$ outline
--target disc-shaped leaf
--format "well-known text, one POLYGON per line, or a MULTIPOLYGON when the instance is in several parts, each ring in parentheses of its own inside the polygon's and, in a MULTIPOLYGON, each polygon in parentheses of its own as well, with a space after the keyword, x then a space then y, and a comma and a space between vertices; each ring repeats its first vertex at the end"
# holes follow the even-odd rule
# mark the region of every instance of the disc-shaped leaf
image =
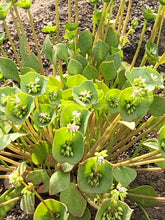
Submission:
POLYGON ((60 201, 64 203, 67 207, 69 211, 73 216, 78 217, 82 217, 85 211, 87 202, 86 201, 78 190, 76 186, 72 181, 69 186, 65 191, 61 192, 60 197, 60 201), (73 197, 74 195, 74 199, 73 197))
POLYGON ((84 30, 86 31, 81 32, 79 36, 78 42, 79 48, 80 46, 81 53, 84 57, 88 51, 92 46, 93 42, 93 37, 90 31, 88 30, 84 30))
POLYGON ((49 76, 49 80, 47 84, 49 86, 55 86, 59 88, 60 89, 62 89, 62 84, 60 80, 59 81, 58 77, 49 76))
POLYGON ((51 42, 49 36, 50 35, 47 35, 44 41, 43 48, 43 50, 45 54, 52 63, 52 47, 51 42))
POLYGON ((19 92, 19 89, 15 87, 11 87, 7 86, 5 87, 1 87, 0 90, 0 106, 6 106, 7 103, 9 99, 10 95, 15 94, 19 92))
POLYGON ((82 135, 79 131, 75 131, 72 135, 72 133, 68 128, 64 127, 57 130, 55 134, 55 138, 54 139, 52 152, 54 159, 60 163, 69 162, 67 163, 73 164, 73 165, 78 163, 81 159, 83 155, 84 151, 84 139, 82 135))
POLYGON ((92 104, 96 104, 98 99, 98 96, 97 91, 92 81, 87 80, 85 81, 81 84, 78 86, 73 87, 73 97, 75 98, 76 102, 83 106, 87 106, 92 104))
POLYGON ((20 82, 20 79, 16 64, 10 59, 5 57, 0 57, 0 73, 2 73, 5 79, 6 78, 11 79, 15 81, 20 82))
POLYGON ((132 189, 129 189, 128 191, 129 195, 128 195, 130 200, 139 204, 140 204, 145 207, 154 207, 156 203, 156 200, 155 200, 144 198, 144 196, 147 196, 156 197, 156 193, 154 189, 151 186, 145 185, 132 189), (142 195, 142 197, 141 199, 138 195, 142 195), (133 194, 135 195, 132 195, 133 194), (137 198, 136 196, 137 195, 137 198))
POLYGON ((70 173, 68 172, 64 172, 60 170, 61 171, 57 171, 51 176, 50 180, 49 189, 49 194, 52 195, 53 195, 66 190, 68 187, 70 183, 70 173))
POLYGON ((101 40, 98 40, 92 49, 92 53, 96 60, 99 65, 103 60, 105 60, 105 59, 109 52, 109 48, 108 44, 101 40))
POLYGON ((21 124, 28 118, 34 107, 34 98, 31 96, 21 92, 11 96, 11 97, 7 104, 5 114, 8 119, 9 120, 13 122, 13 123, 17 125, 21 124))
POLYGON ((149 107, 152 102, 153 98, 153 96, 152 92, 147 93, 146 95, 144 94, 138 97, 137 95, 135 96, 133 96, 134 88, 130 87, 125 89, 121 92, 121 93, 119 97, 119 111, 123 120, 128 121, 132 121, 144 115, 148 111, 149 107))
POLYGON ((26 178, 28 182, 29 181, 32 182, 35 186, 39 186, 37 188, 37 192, 41 193, 45 193, 48 192, 49 188, 49 182, 50 178, 46 171, 44 170, 35 170, 33 171, 32 171, 28 174, 26 178))
POLYGON ((62 60, 68 64, 68 51, 66 45, 62 43, 60 43, 56 44, 53 48, 53 53, 55 57, 60 59, 61 60, 62 60))
POLYGON ((81 74, 83 70, 83 66, 82 65, 79 61, 75 59, 71 59, 69 63, 67 68, 70 75, 72 75, 81 74))
POLYGON ((62 90, 60 89, 56 86, 50 86, 48 85, 46 90, 46 94, 48 98, 48 102, 52 105, 57 105, 61 103, 62 94, 62 90))
POLYGON ((118 104, 119 96, 121 92, 120 90, 116 89, 110 89, 106 94, 105 98, 107 106, 108 111, 111 113, 116 113, 118 110, 118 104))
POLYGON ((100 68, 100 72, 101 72, 103 76, 106 81, 113 80, 116 76, 117 73, 114 63, 113 59, 112 61, 105 61, 101 63, 100 68))
POLYGON ((119 45, 120 41, 120 37, 118 33, 111 27, 108 29, 106 40, 106 43, 110 46, 108 47, 112 47, 117 48, 119 45))
POLYGON ((62 203, 53 199, 46 199, 48 200, 44 200, 44 203, 42 202, 38 205, 35 211, 34 215, 33 220, 53 220, 58 217, 59 220, 67 220, 67 207, 62 203), (46 208, 48 207, 50 209, 54 215, 54 219, 51 215, 48 209, 46 208), (45 206, 46 203, 47 207, 45 206))
POLYGON ((76 75, 72 76, 69 76, 67 79, 67 85, 69 88, 73 88, 74 86, 78 86, 87 79, 83 76, 79 74, 76 75))
POLYGON ((40 96, 45 93, 48 80, 47 78, 35 72, 29 72, 25 74, 21 76, 20 75, 21 81, 20 86, 21 84, 21 90, 24 92, 29 94, 33 96, 38 96, 36 97, 40 96))
POLYGON ((61 115, 60 123, 61 127, 68 127, 66 126, 70 123, 73 124, 73 123, 78 126, 79 126, 79 128, 78 130, 84 135, 86 131, 87 126, 90 113, 87 109, 83 108, 82 108, 78 105, 74 104, 70 104, 63 108, 61 115))
POLYGON ((94 79, 93 80, 98 78, 98 76, 99 74, 97 69, 93 66, 89 64, 87 65, 86 66, 83 71, 82 74, 83 75, 88 79, 90 80, 94 79))
POLYGON ((82 65, 84 69, 87 64, 88 63, 85 57, 79 54, 74 58, 82 64, 82 65))
POLYGON ((117 214, 118 212, 118 216, 121 218, 119 219, 125 220, 129 220, 131 219, 131 215, 133 211, 127 204, 121 201, 116 202, 115 200, 111 199, 108 200, 104 202, 103 202, 96 215, 95 220, 101 220, 105 218, 106 219, 104 216, 112 217, 112 219, 116 219, 116 217, 115 213, 117 214), (119 207, 120 209, 120 211, 121 215, 119 215, 119 207))
POLYGON ((36 109, 34 112, 33 117, 33 119, 36 125, 40 127, 42 127, 46 126, 51 123, 54 119, 56 115, 55 109, 52 105, 48 104, 40 104, 36 109))
POLYGON ((117 53, 113 53, 113 54, 106 57, 106 61, 113 61, 114 62, 114 66, 117 71, 121 65, 121 53, 119 52, 115 52, 117 53))
POLYGON ((150 91, 154 90, 155 86, 155 83, 153 79, 149 73, 146 67, 134 67, 132 71, 130 72, 131 71, 126 71, 126 76, 129 81, 132 84, 130 85, 134 85, 137 80, 141 82, 142 81, 145 85, 145 90, 146 88, 149 92, 150 91))
POLYGON ((39 61, 37 56, 33 53, 32 53, 28 55, 26 59, 23 63, 24 68, 25 67, 29 67, 32 68, 36 71, 39 72, 41 67, 41 65, 39 61))
POLYGON ((156 117, 163 116, 165 113, 165 98, 163 97, 158 96, 154 96, 154 99, 149 108, 148 112, 152 115, 156 117))
POLYGON ((123 186, 127 186, 136 178, 137 174, 137 172, 133 169, 128 167, 122 166, 120 167, 118 167, 114 169, 113 174, 114 177, 117 181, 119 183, 123 186))
POLYGON ((37 144, 34 147, 33 145, 32 152, 32 160, 34 164, 38 165, 43 163, 46 158, 51 152, 51 144, 48 142, 45 141, 41 142, 37 144))
POLYGON ((74 217, 73 215, 69 214, 68 220, 90 220, 91 218, 91 214, 88 208, 86 208, 86 209, 83 216, 81 217, 74 217))
POLYGON ((112 172, 113 166, 109 162, 105 160, 105 163, 99 165, 95 158, 89 158, 80 165, 78 171, 78 185, 81 190, 86 193, 103 193, 107 191, 111 187, 113 179, 113 175, 112 172), (93 181, 94 183, 96 178, 95 177, 91 177, 95 171, 96 169, 97 171, 95 174, 96 177, 98 176, 98 182, 97 186, 91 185, 89 181, 89 178, 93 179, 93 181))

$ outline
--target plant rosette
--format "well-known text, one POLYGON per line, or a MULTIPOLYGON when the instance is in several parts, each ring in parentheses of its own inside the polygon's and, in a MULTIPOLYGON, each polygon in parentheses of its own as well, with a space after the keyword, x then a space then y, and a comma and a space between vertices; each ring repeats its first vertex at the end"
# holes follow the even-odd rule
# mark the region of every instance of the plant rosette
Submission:
POLYGON ((101 156, 99 157, 93 157, 88 159, 82 163, 81 164, 78 170, 78 185, 81 190, 86 193, 103 193, 107 191, 111 187, 113 180, 113 173, 112 175, 113 168, 112 164, 106 160, 101 156))
POLYGON ((96 89, 92 81, 88 80, 85 81, 81 84, 78 86, 73 87, 73 96, 76 102, 83 106, 87 106, 96 104, 98 100, 98 94, 96 89))
POLYGON ((80 131, 76 130, 74 133, 70 131, 71 130, 65 127, 64 127, 57 130, 56 131, 54 140, 53 144, 52 153, 55 160, 60 163, 64 163, 66 162, 70 164, 75 165, 82 159, 84 152, 84 138, 80 131))
POLYGON ((6 86, 7 87, 0 88, 0 106, 1 106, 5 107, 7 104, 8 100, 9 100, 11 95, 14 94, 18 93, 19 91, 19 89, 17 88, 6 86))
POLYGON ((62 109, 60 123, 61 128, 62 127, 70 127, 71 130, 72 126, 78 126, 78 130, 84 135, 85 135, 87 127, 88 121, 89 118, 91 113, 87 109, 83 108, 80 106, 76 104, 70 104, 66 106, 62 109))
POLYGON ((34 107, 34 98, 26 93, 20 92, 20 93, 13 95, 12 94, 7 103, 7 104, 5 112, 6 117, 13 123, 17 125, 21 124, 28 118, 34 107))
POLYGON ((33 114, 33 119, 35 124, 40 127, 44 127, 50 124, 54 119, 56 115, 55 109, 52 105, 48 104, 39 104, 39 105, 36 109, 33 114))
POLYGON ((48 79, 46 77, 42 76, 39 74, 35 72, 29 72, 25 74, 20 76, 21 80, 20 84, 21 86, 21 90, 26 93, 36 97, 38 97, 45 93, 47 85, 48 79))
POLYGON ((44 94, 46 94, 48 98, 48 102, 52 105, 57 105, 61 103, 62 95, 62 90, 60 89, 56 86, 51 86, 47 85, 46 93, 44 94))
POLYGON ((110 89, 106 94, 105 98, 106 102, 106 107, 107 105, 108 112, 113 113, 114 113, 118 112, 118 102, 121 91, 122 90, 114 89, 110 89))

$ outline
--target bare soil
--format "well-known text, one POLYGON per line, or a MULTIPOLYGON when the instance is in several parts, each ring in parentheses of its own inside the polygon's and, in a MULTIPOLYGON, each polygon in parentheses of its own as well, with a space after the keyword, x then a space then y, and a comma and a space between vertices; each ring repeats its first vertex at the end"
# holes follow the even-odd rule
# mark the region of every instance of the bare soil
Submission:
MULTIPOLYGON (((54 0, 41 1, 39 0, 34 0, 31 7, 31 11, 33 15, 35 27, 38 37, 38 41, 41 48, 42 48, 43 42, 46 35, 42 32, 42 28, 47 25, 48 22, 52 22, 53 25, 55 25, 55 9, 54 0)), ((124 59, 129 63, 131 63, 139 41, 141 31, 143 24, 144 19, 142 13, 140 9, 142 5, 147 5, 152 6, 157 13, 158 5, 158 0, 154 0, 150 1, 146 0, 133 0, 133 6, 131 12, 130 21, 135 17, 138 19, 139 23, 138 27, 136 27, 134 35, 129 36, 130 42, 127 46, 123 48, 124 54, 124 59)), ((138 174, 137 179, 132 183, 130 187, 132 188, 143 185, 151 185, 156 191, 158 196, 165 196, 165 172, 152 172, 148 173, 142 172, 138 174)), ((93 5, 87 0, 79 0, 79 6, 80 12, 79 14, 80 30, 83 30, 87 28, 91 30, 92 26, 91 16, 92 18, 93 5)), ((158 202, 154 208, 147 208, 147 211, 151 219, 165 220, 165 202, 158 202)), ((32 215, 27 215, 21 211, 19 207, 19 203, 17 203, 11 211, 10 210, 4 220, 31 220, 33 219, 32 215)), ((31 29, 29 24, 28 17, 24 10, 20 10, 20 14, 23 21, 25 30, 30 43, 31 49, 36 53, 34 45, 34 41, 31 34, 31 29)), ((59 14, 60 22, 63 26, 63 24, 67 23, 67 0, 59 0, 60 9, 59 14)), ((150 35, 152 29, 153 21, 149 21, 147 25, 147 29, 139 55, 136 65, 137 67, 140 63, 144 53, 144 47, 145 43, 150 35)), ((129 203, 130 207, 134 210, 131 220, 146 220, 143 213, 136 204, 129 203)), ((14 27, 12 18, 8 15, 8 22, 12 35, 15 44, 19 47, 19 40, 18 36, 14 27)), ((42 53, 43 57, 44 68, 47 74, 51 74, 53 69, 52 65, 49 62, 46 57, 42 53)), ((164 50, 165 52, 165 30, 164 28, 161 36, 160 47, 160 56, 164 50)), ((9 57, 13 58, 13 52, 6 36, 5 41, 5 49, 9 57)), ((0 195, 5 191, 6 185, 3 181, 0 181, 0 195)), ((114 9, 114 14, 117 14, 119 0, 116 1, 116 6, 114 9)), ((164 72, 165 68, 162 64, 160 71, 164 72)), ((73 7, 73 12, 72 17, 74 21, 74 5, 73 7)), ((64 33, 63 27, 61 25, 61 33, 64 33)), ((101 6, 98 4, 98 8, 101 6)))

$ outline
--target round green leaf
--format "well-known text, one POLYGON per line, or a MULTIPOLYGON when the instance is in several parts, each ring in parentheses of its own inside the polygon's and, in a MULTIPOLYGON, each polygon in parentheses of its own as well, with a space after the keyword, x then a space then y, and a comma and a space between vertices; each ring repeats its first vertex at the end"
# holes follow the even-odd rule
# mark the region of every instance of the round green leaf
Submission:
POLYGON ((71 74, 72 75, 81 74, 83 70, 83 66, 82 65, 79 61, 75 59, 71 59, 69 63, 67 68, 70 75, 71 74))
POLYGON ((66 126, 70 123, 73 124, 73 123, 80 127, 79 128, 78 130, 84 135, 86 131, 87 126, 90 113, 87 109, 83 108, 82 108, 78 105, 74 104, 70 104, 63 108, 61 115, 60 123, 61 127, 68 127, 66 126))
POLYGON ((152 103, 149 108, 148 112, 152 115, 156 117, 163 116, 165 113, 165 98, 163 97, 158 96, 154 96, 154 99, 152 103))
POLYGON ((55 86, 59 88, 60 89, 64 88, 63 87, 61 82, 59 78, 58 80, 58 75, 56 78, 52 76, 49 76, 49 80, 47 84, 49 86, 55 86))
POLYGON ((138 204, 140 204, 145 207, 154 207, 156 203, 156 200, 149 199, 142 197, 144 198, 136 197, 136 194, 138 195, 147 196, 156 197, 156 193, 154 189, 150 186, 146 185, 144 185, 133 189, 129 189, 128 192, 129 193, 135 194, 134 196, 128 194, 130 200, 137 203, 138 204))
POLYGON ((72 181, 69 186, 65 191, 61 192, 60 197, 60 201, 67 205, 69 211, 73 216, 78 217, 82 217, 84 214, 86 207, 87 202, 86 201, 78 190, 76 186, 72 181))
POLYGON ((66 45, 62 43, 60 43, 56 44, 53 48, 53 52, 56 58, 60 58, 59 59, 64 61, 64 63, 65 61, 67 65, 68 63, 68 51, 66 45))
POLYGON ((67 163, 75 165, 76 164, 80 161, 83 155, 84 151, 84 139, 82 135, 79 131, 75 131, 73 134, 70 130, 70 129, 64 127, 57 130, 55 134, 55 138, 54 139, 52 152, 54 159, 60 163, 62 163, 67 162, 67 163), (66 146, 70 146, 70 150, 68 150, 67 151, 66 146), (66 153, 69 152, 68 154, 66 153))
POLYGON ((32 96, 28 95, 25 93, 17 93, 19 94, 11 95, 11 97, 7 104, 5 114, 8 119, 9 120, 13 122, 13 123, 17 125, 21 124, 28 118, 34 107, 34 100, 32 96))
POLYGON ((67 85, 69 88, 73 88, 74 86, 78 86, 87 79, 83 76, 79 74, 76 75, 72 76, 69 76, 67 79, 67 85))
POLYGON ((42 127, 46 126, 51 123, 54 119, 56 115, 55 109, 52 105, 48 104, 40 104, 34 112, 33 117, 33 119, 36 125, 40 127, 42 127))
POLYGON ((88 63, 85 57, 83 57, 83 56, 79 54, 74 58, 82 64, 83 68, 85 68, 85 67, 88 63))
POLYGON ((50 180, 49 189, 49 194, 52 195, 56 194, 63 191, 67 189, 70 183, 70 173, 68 172, 64 172, 60 170, 61 171, 57 171, 51 176, 50 180))
POLYGON ((55 86, 47 86, 46 94, 48 97, 48 102, 52 105, 57 105, 61 103, 62 94, 62 90, 55 86))
POLYGON ((114 178, 116 179, 118 183, 122 184, 121 185, 126 187, 127 186, 136 178, 137 174, 137 172, 133 169, 128 167, 122 166, 120 167, 118 167, 114 169, 113 174, 114 178))
POLYGON ((6 106, 7 103, 9 99, 12 94, 15 94, 19 92, 18 88, 14 87, 11 87, 7 86, 5 87, 1 87, 0 90, 0 106, 6 106))
POLYGON ((113 179, 113 176, 112 171, 113 167, 109 162, 105 160, 105 163, 99 165, 95 158, 89 158, 80 165, 78 171, 78 185, 81 190, 86 193, 103 193, 107 191, 111 187, 113 179), (91 186, 91 184, 89 184, 89 177, 93 171, 93 169, 95 170, 96 168, 97 167, 98 176, 99 175, 101 175, 100 182, 98 186, 91 186))
POLYGON ((48 192, 49 188, 49 182, 50 178, 46 171, 44 170, 35 170, 33 171, 32 171, 27 175, 26 180, 31 182, 36 186, 38 186, 37 191, 37 192, 41 193, 45 193, 48 192))
POLYGON ((86 31, 81 32, 79 36, 78 43, 79 46, 81 51, 82 56, 85 56, 88 51, 92 46, 93 42, 93 37, 90 31, 88 30, 84 30, 86 31))
POLYGON ((25 74, 21 76, 20 75, 21 81, 20 86, 21 84, 21 90, 24 92, 36 97, 40 96, 45 93, 48 80, 47 78, 35 72, 29 72, 25 74))
POLYGON ((45 199, 43 204, 43 202, 42 202, 38 205, 35 211, 34 215, 33 220, 54 220, 54 219, 51 215, 48 209, 47 208, 44 203, 45 203, 52 212, 56 218, 59 216, 58 220, 67 220, 67 207, 62 203, 53 199, 47 199, 46 201, 45 199))
POLYGON ((119 96, 121 92, 120 90, 116 89, 110 89, 106 94, 105 98, 107 106, 107 108, 110 113, 114 113, 118 112, 118 102, 119 96))
POLYGON ((92 53, 96 60, 99 65, 103 60, 105 60, 105 59, 109 52, 109 48, 108 44, 101 40, 98 40, 92 49, 92 53))
POLYGON ((86 209, 83 216, 81 217, 74 217, 73 215, 69 214, 69 216, 68 220, 90 220, 91 218, 91 214, 88 208, 86 208, 86 209))
POLYGON ((96 215, 95 220, 100 220, 104 219, 105 212, 107 215, 108 213, 108 217, 113 217, 113 219, 116 219, 115 213, 119 213, 119 207, 121 211, 120 219, 125 220, 129 220, 131 219, 131 215, 133 211, 127 204, 121 201, 117 201, 112 199, 110 199, 108 200, 104 202, 103 202, 96 215))
POLYGON ((93 80, 98 78, 98 76, 99 74, 97 69, 93 66, 89 64, 87 65, 86 66, 83 71, 82 74, 83 75, 88 79, 90 80, 94 79, 93 80))
POLYGON ((124 89, 121 93, 119 97, 119 111, 123 120, 128 121, 132 121, 143 116, 148 110, 151 103, 153 99, 153 95, 152 92, 146 93, 148 94, 138 95, 140 96, 136 95, 134 97, 134 92, 135 88, 131 87, 124 89))
POLYGON ((92 81, 87 80, 85 81, 81 84, 78 86, 73 87, 73 96, 77 103, 78 103, 83 106, 87 106, 92 104, 96 104, 98 99, 98 96, 97 91, 92 81))
POLYGON ((117 73, 114 63, 113 59, 112 61, 105 61, 101 63, 100 68, 100 72, 101 72, 103 76, 106 81, 113 80, 116 76, 117 73))

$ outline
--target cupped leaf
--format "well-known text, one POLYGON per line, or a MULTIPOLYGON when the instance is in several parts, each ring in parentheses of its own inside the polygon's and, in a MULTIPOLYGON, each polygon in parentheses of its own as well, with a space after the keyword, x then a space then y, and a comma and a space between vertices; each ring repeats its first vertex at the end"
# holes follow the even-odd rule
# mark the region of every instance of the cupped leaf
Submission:
POLYGON ((96 162, 96 158, 89 158, 80 165, 78 171, 78 185, 81 190, 86 193, 103 193, 107 191, 111 187, 113 179, 113 174, 112 172, 113 168, 112 164, 105 160, 104 163, 100 163, 99 165, 97 160, 96 162))
POLYGON ((22 0, 20 1, 15 3, 15 5, 16 5, 27 10, 30 9, 31 5, 33 1, 34 0, 22 0))
POLYGON ((85 67, 88 63, 85 57, 79 54, 74 58, 81 63, 83 67, 84 69, 85 67))
POLYGON ((60 170, 61 171, 57 171, 51 176, 50 180, 49 189, 49 194, 52 195, 53 195, 66 190, 68 187, 70 183, 70 173, 68 172, 64 172, 60 170))
POLYGON ((3 3, 5 4, 1 3, 0 4, 0 20, 5 20, 8 12, 11 6, 11 3, 3 3))
POLYGON ((53 48, 53 55, 55 58, 54 62, 55 61, 56 63, 56 58, 57 58, 64 61, 64 63, 65 61, 67 65, 68 63, 68 51, 66 45, 62 43, 60 43, 56 44, 53 48))
POLYGON ((116 77, 117 73, 114 63, 113 59, 112 61, 105 61, 101 63, 100 68, 100 72, 101 72, 103 76, 106 81, 112 80, 116 77))
POLYGON ((93 42, 93 37, 90 31, 88 30, 84 30, 86 31, 81 32, 79 36, 78 43, 79 46, 81 51, 82 56, 83 56, 87 55, 85 54, 88 53, 89 49, 91 49, 93 42))
POLYGON ((145 6, 147 7, 143 6, 141 8, 145 19, 148 20, 155 18, 157 15, 158 14, 155 14, 153 9, 150 7, 149 7, 145 6))
POLYGON ((33 114, 33 119, 36 125, 40 127, 42 127, 46 126, 51 123, 54 119, 56 115, 55 109, 52 105, 48 104, 40 104, 36 109, 34 113, 33 114))
POLYGON ((74 217, 73 215, 69 214, 68 220, 90 220, 91 218, 91 214, 88 208, 86 208, 86 209, 83 216, 81 217, 74 217))
POLYGON ((104 202, 103 202, 96 215, 95 220, 101 220, 109 218, 111 219, 115 219, 130 220, 133 210, 125 203, 121 201, 117 201, 113 199, 110 199, 104 202), (116 218, 117 217, 119 218, 116 218))
POLYGON ((106 94, 105 98, 108 111, 111 113, 115 113, 118 112, 118 104, 119 96, 121 92, 121 91, 117 89, 110 89, 106 94))
POLYGON ((157 44, 154 43, 149 40, 148 40, 145 46, 145 48, 147 55, 149 63, 152 65, 156 64, 156 61, 157 63, 159 59, 158 52, 158 48, 157 44))
POLYGON ((50 35, 47 35, 44 41, 43 48, 43 50, 45 54, 52 63, 52 47, 51 42, 49 36, 50 35))
POLYGON ((57 28, 57 26, 52 26, 52 23, 50 22, 46 25, 48 26, 45 26, 42 30, 42 32, 46 33, 50 33, 51 34, 55 33, 55 32, 57 28))
POLYGON ((160 151, 164 158, 165 158, 165 126, 164 126, 160 129, 159 134, 159 139, 158 137, 159 147, 160 151))
POLYGON ((93 80, 98 78, 98 76, 99 74, 97 69, 93 66, 89 64, 87 65, 86 66, 83 71, 82 74, 83 75, 88 79, 90 80, 94 79, 93 80))
POLYGON ((52 105, 57 105, 61 103, 62 94, 62 90, 55 86, 47 86, 46 94, 48 98, 48 102, 52 105))
POLYGON ((121 93, 119 97, 119 112, 124 121, 132 121, 144 115, 148 111, 149 107, 152 102, 153 98, 153 96, 152 92, 148 92, 147 94, 139 93, 139 96, 138 94, 139 90, 132 87, 131 87, 124 89, 121 93), (135 92, 137 91, 137 93, 135 92), (135 94, 136 93, 136 96, 135 94))
POLYGON ((17 125, 21 124, 28 118, 34 107, 34 98, 32 96, 28 95, 25 93, 21 92, 14 95, 11 95, 10 99, 7 104, 5 112, 6 117, 13 123, 17 125))
POLYGON ((6 147, 13 141, 14 141, 20 137, 28 135, 25 133, 12 133, 10 134, 4 134, 1 136, 0 137, 0 144, 1 142, 0 147, 0 151, 4 149, 6 147))
POLYGON ((46 199, 48 200, 44 200, 44 203, 42 202, 38 205, 35 211, 34 215, 33 220, 54 220, 54 218, 56 218, 60 220, 67 220, 68 216, 67 215, 67 207, 62 203, 53 199, 46 199), (49 211, 50 210, 54 216, 53 218, 49 211), (47 207, 45 205, 46 203, 47 207), (49 210, 47 208, 48 206, 49 210))
POLYGON ((83 76, 79 74, 76 75, 67 77, 69 78, 67 78, 67 83, 66 83, 69 88, 73 88, 74 86, 78 86, 87 79, 83 76))
POLYGON ((133 189, 129 189, 128 191, 128 195, 130 200, 137 203, 138 204, 140 204, 145 207, 154 207, 156 203, 156 200, 145 198, 145 196, 149 196, 154 197, 156 196, 156 192, 155 191, 152 187, 147 185, 144 185, 133 189), (142 195, 142 197, 139 196, 142 195))
POLYGON ((60 89, 62 89, 62 85, 58 78, 52 77, 54 76, 49 76, 49 80, 47 84, 49 86, 55 86, 59 88, 60 89))
POLYGON ((78 22, 74 23, 68 23, 64 25, 63 25, 66 31, 73 31, 73 30, 77 29, 77 28, 79 24, 78 22))
POLYGON ((114 177, 117 181, 119 183, 123 186, 127 186, 136 178, 137 174, 137 172, 133 169, 128 167, 122 166, 120 167, 118 167, 114 169, 113 174, 114 177))
POLYGON ((66 162, 65 162, 61 164, 62 170, 65 172, 70 172, 74 167, 75 166, 66 162))
POLYGON ((34 164, 38 165, 43 163, 47 157, 51 152, 51 144, 48 142, 45 141, 41 142, 37 144, 34 147, 33 145, 32 152, 32 160, 34 164))
POLYGON ((92 81, 87 80, 85 81, 81 84, 78 86, 73 87, 73 96, 76 102, 83 106, 87 106, 92 104, 96 104, 98 99, 98 96, 97 91, 92 81))
POLYGON ((18 93, 19 91, 19 89, 15 87, 11 87, 7 86, 5 87, 1 87, 0 90, 0 106, 4 106, 2 107, 6 106, 8 101, 9 101, 11 95, 14 94, 18 93))
POLYGON ((16 64, 10 59, 5 57, 0 57, 0 73, 2 73, 5 79, 6 78, 11 79, 15 81, 20 82, 20 78, 18 72, 16 64))
POLYGON ((52 152, 54 159, 60 163, 62 163, 67 162, 67 163, 75 165, 76 164, 80 161, 83 155, 84 151, 84 139, 82 135, 79 131, 72 131, 71 129, 64 127, 65 128, 61 128, 56 131, 54 140, 53 145, 52 152))
POLYGON ((117 53, 113 53, 113 54, 106 57, 106 61, 113 61, 114 62, 114 66, 117 71, 121 65, 121 53, 119 52, 115 52, 117 53))
POLYGON ((86 201, 78 190, 76 186, 72 181, 69 186, 65 191, 61 192, 60 197, 60 201, 64 203, 68 208, 69 211, 73 216, 78 217, 82 217, 84 214, 86 207, 87 202, 86 201), (73 200, 73 196, 74 194, 74 198, 73 200))
POLYGON ((154 82, 155 83, 155 87, 158 88, 164 88, 164 86, 163 81, 164 83, 163 77, 160 73, 155 70, 154 70, 150 67, 146 67, 147 74, 149 74, 154 82))
POLYGON ((46 171, 44 170, 35 170, 33 171, 32 171, 28 174, 26 178, 28 182, 29 181, 32 182, 34 185, 35 186, 37 187, 37 192, 41 193, 45 193, 48 192, 49 188, 49 182, 50 178, 46 171))
POLYGON ((20 75, 21 81, 20 83, 22 91, 36 97, 40 96, 45 93, 48 80, 46 77, 42 76, 39 74, 35 72, 29 72, 25 74, 21 76, 20 75))
MULTIPOLYGON (((130 72, 131 71, 126 71, 126 76, 129 81, 130 82, 132 86, 137 86, 142 87, 148 90, 149 91, 151 91, 155 89, 155 83, 153 79, 148 71, 148 68, 146 67, 134 67, 132 71, 130 72)), ((153 72, 155 71, 153 70, 152 70, 153 72)))
POLYGON ((86 131, 89 117, 90 116, 90 112, 86 109, 81 107, 78 105, 74 104, 70 104, 63 108, 61 115, 60 123, 61 127, 66 127, 70 124, 79 126, 78 130, 84 135, 86 131))
POLYGON ((105 60, 105 59, 109 52, 109 48, 108 44, 101 40, 98 40, 95 45, 94 45, 92 49, 92 53, 96 60, 98 65, 104 60, 105 60))
POLYGON ((152 103, 149 108, 148 113, 149 113, 154 116, 156 117, 163 116, 165 113, 165 98, 163 97, 158 96, 154 96, 154 99, 152 103))
POLYGON ((75 59, 71 59, 69 63, 67 68, 70 75, 72 75, 81 74, 83 70, 83 66, 82 65, 79 61, 75 59))

